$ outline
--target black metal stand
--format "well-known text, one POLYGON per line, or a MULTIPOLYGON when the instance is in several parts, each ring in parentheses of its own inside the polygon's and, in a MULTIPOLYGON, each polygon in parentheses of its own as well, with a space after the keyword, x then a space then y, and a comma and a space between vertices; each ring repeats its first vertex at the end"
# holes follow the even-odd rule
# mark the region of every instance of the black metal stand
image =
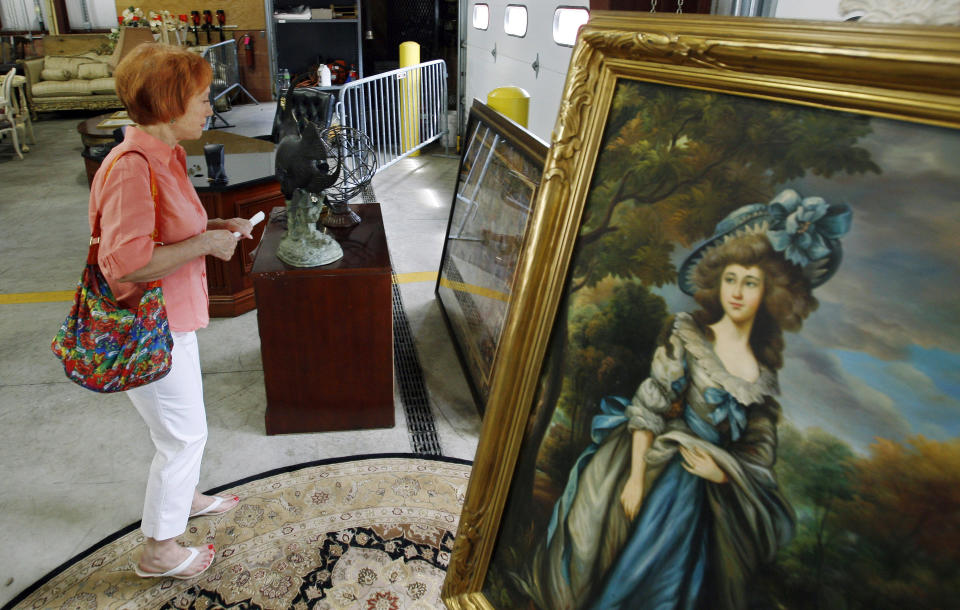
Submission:
POLYGON ((215 106, 216 100, 222 98, 225 94, 234 89, 238 88, 250 98, 254 103, 259 104, 259 101, 254 98, 243 86, 238 83, 235 83, 211 100, 211 105, 213 109, 213 116, 209 117, 207 121, 207 129, 212 129, 228 127, 234 127, 235 125, 231 124, 219 114, 215 106), (218 118, 224 125, 215 125, 218 118))

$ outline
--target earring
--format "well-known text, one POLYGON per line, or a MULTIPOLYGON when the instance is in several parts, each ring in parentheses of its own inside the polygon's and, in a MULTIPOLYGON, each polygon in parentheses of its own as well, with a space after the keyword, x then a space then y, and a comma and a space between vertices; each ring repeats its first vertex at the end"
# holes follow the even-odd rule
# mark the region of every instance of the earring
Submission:
POLYGON ((176 120, 177 119, 173 118, 171 120, 170 118, 169 124, 171 125, 175 124, 176 120))

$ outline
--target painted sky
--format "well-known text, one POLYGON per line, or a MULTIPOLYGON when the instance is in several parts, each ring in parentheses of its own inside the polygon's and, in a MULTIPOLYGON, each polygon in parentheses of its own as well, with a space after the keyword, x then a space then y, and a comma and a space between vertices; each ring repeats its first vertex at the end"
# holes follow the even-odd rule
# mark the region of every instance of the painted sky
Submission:
MULTIPOLYGON (((784 367, 780 374, 784 418, 802 428, 817 426, 838 435, 863 452, 876 437, 900 440, 919 434, 939 440, 960 437, 960 133, 948 129, 882 119, 872 119, 873 134, 859 141, 881 168, 880 174, 807 178, 782 185, 806 196, 818 195, 830 202, 847 202, 854 210, 852 230, 842 241, 844 259, 835 277, 814 291, 821 304, 798 334, 788 333, 784 367)), ((661 292, 673 311, 691 310, 693 301, 670 289, 661 292)))

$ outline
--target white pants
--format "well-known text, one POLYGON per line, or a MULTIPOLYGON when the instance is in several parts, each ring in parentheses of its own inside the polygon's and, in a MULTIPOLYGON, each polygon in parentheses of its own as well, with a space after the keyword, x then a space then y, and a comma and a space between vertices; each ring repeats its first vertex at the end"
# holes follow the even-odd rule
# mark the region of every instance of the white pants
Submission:
POLYGON ((207 432, 198 347, 195 332, 173 332, 172 368, 164 378, 126 392, 148 426, 156 451, 150 470, 145 497, 141 530, 147 536, 162 541, 180 535, 185 531, 195 489, 198 484, 202 456, 207 436, 207 432))

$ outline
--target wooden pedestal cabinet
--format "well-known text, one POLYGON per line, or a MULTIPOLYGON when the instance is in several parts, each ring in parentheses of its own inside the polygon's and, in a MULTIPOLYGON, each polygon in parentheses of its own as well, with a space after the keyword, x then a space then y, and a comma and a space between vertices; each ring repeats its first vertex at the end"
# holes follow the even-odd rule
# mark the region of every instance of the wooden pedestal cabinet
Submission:
MULTIPOLYGON (((211 317, 233 317, 249 311, 255 307, 253 282, 248 275, 254 264, 253 251, 259 243, 266 224, 261 223, 252 230, 253 239, 240 239, 237 254, 227 262, 212 256, 206 256, 209 297, 209 311, 211 317)), ((212 189, 197 189, 200 200, 210 218, 249 218, 259 211, 269 214, 272 209, 285 201, 278 182, 274 180, 218 190, 212 189)))
POLYGON ((394 426, 391 268, 379 204, 352 205, 363 221, 359 225, 345 229, 328 229, 345 250, 343 259, 321 267, 299 268, 288 266, 276 257, 276 249, 286 230, 279 222, 268 223, 251 272, 256 298, 267 401, 266 430, 268 434, 390 427, 394 426))

